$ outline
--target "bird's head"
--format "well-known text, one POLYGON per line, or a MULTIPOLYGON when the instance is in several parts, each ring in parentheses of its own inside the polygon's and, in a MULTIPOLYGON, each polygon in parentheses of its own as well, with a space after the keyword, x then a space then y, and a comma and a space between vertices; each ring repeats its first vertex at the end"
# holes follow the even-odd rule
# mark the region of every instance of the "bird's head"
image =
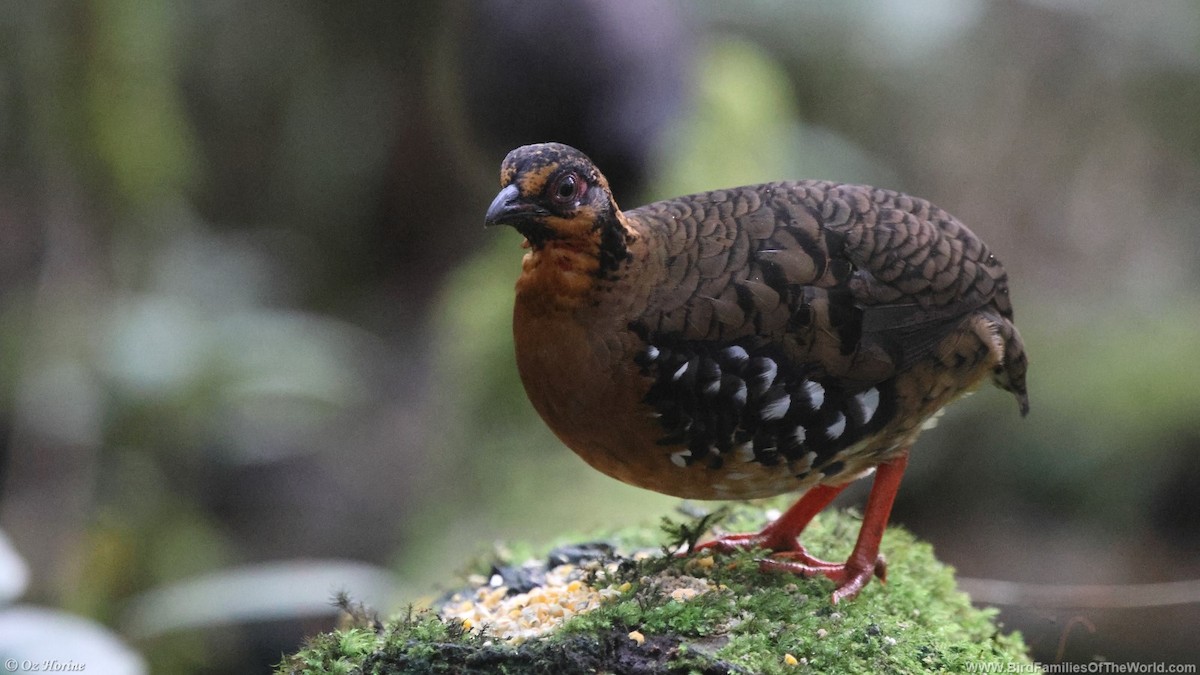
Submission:
POLYGON ((619 213, 606 179, 587 156, 575 148, 557 143, 544 143, 519 147, 508 154, 501 166, 501 190, 486 211, 485 225, 511 225, 525 237, 535 249, 553 241, 574 242, 593 239, 601 230, 619 228, 619 213))

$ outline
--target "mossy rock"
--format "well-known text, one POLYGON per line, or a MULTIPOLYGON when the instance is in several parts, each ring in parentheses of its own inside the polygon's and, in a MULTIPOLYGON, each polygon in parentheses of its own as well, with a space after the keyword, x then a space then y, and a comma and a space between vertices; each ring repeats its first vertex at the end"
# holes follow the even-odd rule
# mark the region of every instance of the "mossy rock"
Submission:
MULTIPOLYGON (((684 557, 640 554, 637 561, 619 554, 587 579, 591 588, 607 588, 608 599, 592 610, 572 617, 544 635, 515 644, 426 609, 371 627, 350 628, 313 637, 304 649, 280 663, 277 673, 806 673, 881 673, 968 672, 985 668, 1033 668, 1020 634, 1002 632, 995 620, 995 610, 974 608, 966 595, 957 590, 952 569, 936 560, 930 547, 899 527, 886 532, 882 547, 888 561, 888 582, 873 580, 855 600, 831 604, 832 582, 759 571, 761 551, 714 557, 700 554, 684 557), (683 598, 666 592, 679 579, 702 580, 709 590, 683 598)), ((849 554, 860 524, 854 513, 831 511, 818 516, 802 537, 811 553, 836 560, 849 554)), ((648 543, 671 544, 671 536, 647 527, 605 538, 620 551, 643 550, 648 543)), ((763 507, 737 506, 727 529, 744 530, 761 526, 763 507)), ((675 528, 685 538, 690 532, 687 524, 675 528)))

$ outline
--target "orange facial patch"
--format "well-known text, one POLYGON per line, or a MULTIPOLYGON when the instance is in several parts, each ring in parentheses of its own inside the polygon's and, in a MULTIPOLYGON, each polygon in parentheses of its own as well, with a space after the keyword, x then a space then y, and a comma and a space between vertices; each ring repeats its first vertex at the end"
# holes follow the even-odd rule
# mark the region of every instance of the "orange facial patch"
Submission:
POLYGON ((551 163, 532 171, 527 171, 521 175, 517 183, 521 195, 527 198, 531 198, 541 193, 550 177, 557 171, 559 163, 551 163))
POLYGON ((544 219, 543 223, 562 240, 570 241, 577 240, 586 240, 591 241, 596 239, 595 225, 596 221, 595 210, 587 205, 578 209, 572 217, 566 218, 550 216, 544 219))

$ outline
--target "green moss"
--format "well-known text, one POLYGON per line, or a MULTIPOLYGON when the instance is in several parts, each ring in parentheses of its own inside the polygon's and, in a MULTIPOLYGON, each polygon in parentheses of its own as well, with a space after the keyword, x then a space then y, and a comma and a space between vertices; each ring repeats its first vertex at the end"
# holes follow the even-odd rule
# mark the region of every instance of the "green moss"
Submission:
MULTIPOLYGON (((965 595, 957 591, 952 569, 935 560, 931 547, 900 528, 890 528, 882 544, 889 563, 887 584, 873 581, 854 601, 831 604, 832 582, 759 571, 760 550, 716 557, 711 564, 700 556, 681 558, 657 556, 638 562, 623 561, 610 581, 617 585, 629 581, 629 590, 596 610, 576 617, 546 637, 512 647, 464 629, 456 622, 444 622, 429 611, 388 623, 380 633, 358 629, 319 636, 279 667, 279 673, 375 673, 495 673, 645 672, 649 673, 966 672, 972 663, 1030 663, 1020 635, 1003 633, 994 621, 994 611, 973 608, 965 595), (712 590, 683 601, 673 599, 662 588, 678 577, 706 578, 712 590), (636 629, 646 640, 640 645, 628 636, 636 629), (788 653, 798 661, 794 666, 784 662, 788 653)), ((855 514, 832 512, 821 515, 805 533, 804 541, 812 554, 838 560, 849 553, 859 526, 855 514)), ((730 528, 742 530, 760 526, 762 509, 742 506, 730 518, 730 528)), ((648 540, 646 530, 612 538, 621 548, 648 540)), ((667 536, 659 533, 658 544, 670 544, 667 536)))
POLYGON ((354 673, 359 663, 381 645, 376 632, 360 628, 353 628, 348 630, 322 634, 310 639, 306 647, 286 660, 279 668, 279 672, 285 672, 306 675, 354 673))

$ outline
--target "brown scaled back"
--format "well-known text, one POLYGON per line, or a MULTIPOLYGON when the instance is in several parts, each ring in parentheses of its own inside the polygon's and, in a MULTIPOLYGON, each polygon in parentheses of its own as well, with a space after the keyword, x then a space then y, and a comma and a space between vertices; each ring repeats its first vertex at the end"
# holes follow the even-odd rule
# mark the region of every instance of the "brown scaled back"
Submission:
POLYGON ((512 150, 501 167, 501 191, 488 209, 487 224, 511 224, 529 240, 515 301, 514 332, 518 369, 532 404, 559 438, 593 467, 631 484, 686 498, 753 498, 800 490, 825 495, 877 467, 899 467, 924 423, 944 406, 988 378, 1016 396, 1022 415, 1028 410, 1025 349, 1014 323, 1004 268, 979 238, 949 214, 925 200, 882 189, 817 181, 778 182, 714 191, 665 200, 622 213, 599 170, 579 151, 561 144, 540 144, 512 150))

